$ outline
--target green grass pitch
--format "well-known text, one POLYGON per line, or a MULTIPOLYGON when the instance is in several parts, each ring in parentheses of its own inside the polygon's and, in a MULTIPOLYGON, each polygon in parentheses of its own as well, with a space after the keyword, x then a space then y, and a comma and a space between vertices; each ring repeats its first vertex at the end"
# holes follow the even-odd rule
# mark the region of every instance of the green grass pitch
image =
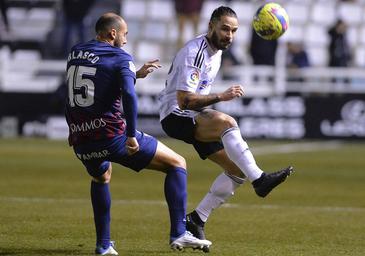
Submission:
MULTIPOLYGON (((227 205, 214 211, 206 226, 207 237, 213 242, 210 255, 225 256, 243 256, 265 255, 292 256, 365 255, 365 143, 310 141, 248 141, 262 169, 273 171, 291 164, 295 167, 296 171, 288 180, 264 199, 257 197, 249 183, 238 189, 227 205)), ((0 255, 93 255, 95 240, 89 191, 90 180, 82 165, 75 157, 65 141, 50 141, 42 139, 0 139, 0 255)), ((188 250, 181 252, 171 251, 168 245, 168 236, 169 226, 167 206, 164 202, 163 187, 164 174, 147 171, 138 174, 114 164, 111 186, 112 198, 112 239, 116 241, 117 250, 121 256, 164 255, 198 255, 204 252, 188 250)), ((210 162, 200 160, 190 146, 176 141, 162 140, 186 158, 189 167, 188 186, 188 211, 192 210, 209 189, 210 185, 221 170, 210 162)))

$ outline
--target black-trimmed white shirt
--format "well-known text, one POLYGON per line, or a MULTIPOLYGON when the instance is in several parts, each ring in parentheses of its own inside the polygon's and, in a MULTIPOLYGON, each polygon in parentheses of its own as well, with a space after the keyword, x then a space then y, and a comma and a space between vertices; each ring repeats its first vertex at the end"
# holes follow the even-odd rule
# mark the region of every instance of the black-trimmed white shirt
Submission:
POLYGON ((210 47, 205 34, 203 34, 186 43, 184 47, 177 53, 170 68, 167 78, 164 90, 159 94, 160 108, 160 120, 162 120, 172 112, 177 115, 194 117, 198 112, 191 110, 181 110, 178 106, 176 94, 177 90, 187 91, 203 95, 207 95, 210 93, 211 87, 218 72, 221 64, 221 60, 222 50, 214 50, 210 47))

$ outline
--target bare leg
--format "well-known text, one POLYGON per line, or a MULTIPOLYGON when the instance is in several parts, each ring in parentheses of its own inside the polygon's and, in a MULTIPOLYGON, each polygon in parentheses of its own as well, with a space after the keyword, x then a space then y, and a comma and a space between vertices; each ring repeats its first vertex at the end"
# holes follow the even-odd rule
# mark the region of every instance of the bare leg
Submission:
POLYGON ((170 169, 176 167, 186 169, 186 162, 184 158, 168 147, 161 142, 159 141, 158 143, 156 152, 154 157, 150 163, 146 168, 149 169, 160 171, 166 173, 170 169))

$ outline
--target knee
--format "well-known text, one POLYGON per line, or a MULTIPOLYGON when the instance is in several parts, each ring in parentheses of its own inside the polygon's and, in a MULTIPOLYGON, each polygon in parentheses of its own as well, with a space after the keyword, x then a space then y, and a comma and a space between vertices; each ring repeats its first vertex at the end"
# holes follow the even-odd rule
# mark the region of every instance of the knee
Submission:
POLYGON ((102 183, 105 184, 109 183, 111 179, 112 170, 112 166, 110 163, 108 170, 102 175, 98 177, 93 177, 93 180, 98 183, 102 183))
POLYGON ((178 167, 186 169, 186 162, 185 158, 180 155, 177 154, 172 164, 174 167, 178 167))
POLYGON ((238 127, 238 125, 235 119, 232 117, 228 115, 227 115, 224 114, 219 117, 220 121, 219 123, 221 124, 221 130, 224 131, 230 128, 234 127, 238 127))

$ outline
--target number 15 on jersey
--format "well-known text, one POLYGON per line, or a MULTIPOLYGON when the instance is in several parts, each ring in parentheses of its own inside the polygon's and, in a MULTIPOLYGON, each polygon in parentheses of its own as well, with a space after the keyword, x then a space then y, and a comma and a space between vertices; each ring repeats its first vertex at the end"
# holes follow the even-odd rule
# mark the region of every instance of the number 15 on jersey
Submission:
POLYGON ((76 66, 72 65, 74 66, 70 66, 67 72, 67 79, 68 91, 69 105, 72 107, 78 106, 81 107, 87 107, 93 105, 94 101, 94 94, 95 86, 92 80, 87 78, 83 78, 83 75, 94 76, 96 72, 96 68, 83 66, 76 66))

